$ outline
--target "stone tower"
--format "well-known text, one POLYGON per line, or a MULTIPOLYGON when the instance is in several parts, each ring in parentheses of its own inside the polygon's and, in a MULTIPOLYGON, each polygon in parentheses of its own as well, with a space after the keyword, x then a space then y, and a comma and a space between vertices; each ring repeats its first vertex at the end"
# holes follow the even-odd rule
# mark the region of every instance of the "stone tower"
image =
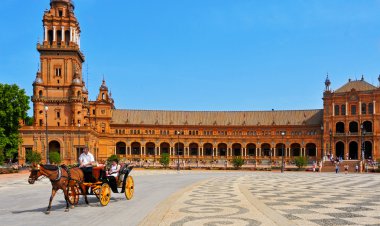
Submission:
POLYGON ((33 95, 32 100, 34 104, 34 118, 35 126, 43 126, 47 112, 47 121, 49 126, 79 126, 87 123, 85 117, 88 113, 88 109, 84 108, 88 105, 88 93, 83 81, 82 72, 82 65, 85 60, 84 56, 80 50, 80 26, 74 14, 74 10, 75 6, 71 0, 50 0, 50 9, 44 12, 43 19, 43 29, 44 35, 43 43, 37 43, 37 49, 40 54, 40 67, 33 85, 33 95))

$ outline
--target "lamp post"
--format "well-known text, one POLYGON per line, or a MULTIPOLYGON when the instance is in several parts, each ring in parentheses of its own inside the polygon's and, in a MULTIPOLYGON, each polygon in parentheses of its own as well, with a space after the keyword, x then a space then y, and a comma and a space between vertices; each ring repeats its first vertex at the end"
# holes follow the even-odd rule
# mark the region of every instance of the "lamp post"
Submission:
POLYGON ((180 156, 179 151, 180 146, 179 143, 179 139, 180 131, 177 131, 178 140, 177 145, 177 171, 181 170, 180 169, 180 164, 179 159, 180 161, 180 157, 179 154, 180 156))
MULTIPOLYGON (((79 122, 78 124, 78 147, 79 153, 78 154, 80 155, 81 154, 80 141, 80 126, 81 126, 79 122)), ((79 155, 78 157, 79 159, 79 155)))
POLYGON ((365 131, 363 124, 361 124, 361 159, 363 163, 363 167, 364 166, 365 156, 365 141, 364 137, 366 133, 366 129, 365 131))
POLYGON ((332 131, 330 128, 329 132, 330 140, 329 149, 330 157, 331 159, 332 153, 332 131))
POLYGON ((324 159, 325 154, 323 150, 323 134, 324 128, 322 124, 321 127, 321 158, 322 160, 321 161, 325 160, 324 159))
POLYGON ((284 152, 285 146, 284 141, 285 131, 283 131, 281 132, 282 140, 282 164, 281 173, 285 172, 284 171, 285 164, 284 159, 284 152))
POLYGON ((48 126, 47 117, 48 107, 46 104, 44 108, 45 112, 45 118, 46 134, 46 163, 49 164, 50 164, 49 149, 48 134, 48 126))

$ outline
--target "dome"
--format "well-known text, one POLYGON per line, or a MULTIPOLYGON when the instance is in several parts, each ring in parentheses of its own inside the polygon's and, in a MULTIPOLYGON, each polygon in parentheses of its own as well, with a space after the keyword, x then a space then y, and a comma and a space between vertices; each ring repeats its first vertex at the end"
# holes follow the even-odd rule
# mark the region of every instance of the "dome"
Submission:
POLYGON ((83 85, 82 91, 83 93, 87 93, 88 91, 86 87, 84 86, 83 85))
POLYGON ((104 79, 101 86, 100 85, 100 90, 103 91, 108 91, 108 87, 106 85, 104 79))
POLYGON ((39 77, 37 77, 34 82, 36 84, 42 84, 43 82, 43 80, 39 77))
POLYGON ((76 85, 80 85, 81 83, 79 79, 78 78, 74 78, 72 82, 72 84, 76 85))

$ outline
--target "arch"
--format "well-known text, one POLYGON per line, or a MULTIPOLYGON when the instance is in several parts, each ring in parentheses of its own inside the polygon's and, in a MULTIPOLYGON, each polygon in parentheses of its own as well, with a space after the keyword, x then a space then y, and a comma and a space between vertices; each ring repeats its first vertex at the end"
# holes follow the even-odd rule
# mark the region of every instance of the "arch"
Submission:
POLYGON ((349 132, 352 133, 358 133, 358 123, 355 121, 353 121, 349 123, 349 132))
POLYGON ((342 159, 344 158, 344 154, 345 144, 341 141, 340 141, 336 143, 335 146, 335 156, 337 157, 341 157, 342 159))
POLYGON ((364 158, 367 159, 372 159, 373 155, 372 156, 372 151, 373 147, 372 142, 368 141, 365 141, 364 144, 364 148, 363 146, 364 152, 364 158))
POLYGON ((131 153, 133 155, 141 155, 141 144, 138 142, 133 142, 131 145, 131 150, 132 148, 131 153))
POLYGON ((242 154, 242 145, 239 143, 234 143, 232 146, 232 155, 235 156, 241 156, 242 154))
POLYGON ((363 131, 364 129, 366 133, 372 133, 373 131, 372 122, 370 121, 364 121, 363 124, 363 131))
POLYGON ((161 154, 165 153, 169 154, 170 150, 170 144, 166 142, 164 142, 160 144, 160 150, 161 154))
POLYGON ((196 143, 191 143, 189 146, 189 154, 192 156, 197 156, 199 153, 199 145, 196 143))
POLYGON ((77 91, 77 97, 80 97, 81 96, 81 92, 79 91, 77 91))
POLYGON ((126 143, 124 142, 117 142, 116 145, 116 154, 121 155, 126 154, 126 143))
POLYGON ((206 143, 203 145, 204 151, 204 155, 207 156, 212 156, 213 154, 213 145, 210 143, 206 143))
POLYGON ((59 154, 61 153, 60 150, 61 146, 60 142, 56 141, 57 140, 53 140, 49 142, 49 153, 52 152, 58 152, 59 154))
POLYGON ((301 145, 298 143, 293 143, 293 145, 292 143, 290 147, 291 149, 291 156, 300 156, 301 152, 301 145))
POLYGON ((174 147, 175 153, 173 154, 178 155, 184 155, 184 144, 180 142, 178 144, 178 142, 174 144, 174 147))
POLYGON ((147 142, 145 146, 146 146, 146 155, 155 155, 155 145, 156 147, 155 143, 151 142, 147 142))
POLYGON ((345 124, 342 122, 337 122, 336 125, 336 133, 345 133, 345 124))
POLYGON ((219 143, 221 144, 218 144, 218 155, 221 156, 227 156, 227 144, 223 143, 219 143))
POLYGON ((42 97, 43 95, 43 91, 41 90, 40 89, 38 93, 39 97, 42 97))
POLYGON ((263 143, 261 146, 261 150, 262 156, 270 156, 271 148, 270 144, 268 143, 263 143))
POLYGON ((306 155, 309 156, 315 157, 316 155, 317 150, 316 149, 316 144, 312 143, 308 143, 307 145, 306 143, 306 155))
POLYGON ((358 143, 355 141, 353 141, 349 143, 349 159, 358 159, 358 143))
POLYGON ((283 143, 277 143, 276 146, 276 156, 282 156, 283 154, 283 150, 284 152, 284 154, 285 156, 285 152, 284 149, 285 151, 285 144, 283 143))
POLYGON ((256 154, 256 144, 250 143, 248 144, 247 145, 247 155, 250 156, 255 156, 256 154))

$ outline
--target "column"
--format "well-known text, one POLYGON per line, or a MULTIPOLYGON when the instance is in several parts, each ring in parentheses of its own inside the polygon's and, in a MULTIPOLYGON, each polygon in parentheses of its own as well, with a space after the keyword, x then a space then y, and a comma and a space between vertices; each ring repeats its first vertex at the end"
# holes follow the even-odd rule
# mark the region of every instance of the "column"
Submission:
POLYGON ((273 148, 273 157, 276 157, 276 148, 273 148))
POLYGON ((158 155, 159 157, 161 155, 160 150, 160 146, 157 147, 158 155))
POLYGON ((56 26, 53 26, 53 42, 56 42, 56 26))
POLYGON ((73 40, 73 29, 74 28, 70 27, 70 40, 68 41, 72 42, 73 40))
POLYGON ((332 115, 335 116, 335 105, 333 101, 332 106, 332 115))
POLYGON ((215 156, 217 157, 218 156, 217 149, 218 148, 214 148, 215 150, 215 156))
MULTIPOLYGON (((374 99, 373 104, 373 114, 376 114, 376 102, 374 99)), ((373 131, 374 131, 374 130, 373 129, 373 131)), ((374 150, 375 150, 375 149, 374 148, 374 150)))
POLYGON ((243 148, 243 156, 246 157, 247 155, 246 148, 243 148))
POLYGON ((258 155, 258 148, 255 148, 255 157, 259 156, 258 155))
POLYGON ((260 158, 261 156, 261 148, 259 148, 258 155, 260 158))
MULTIPOLYGON (((358 112, 359 110, 359 115, 361 115, 362 111, 361 101, 359 101, 358 112)), ((359 126, 360 128, 360 125, 359 126)))
POLYGON ((346 102, 346 104, 345 115, 348 115, 348 102, 346 102))
POLYGON ((44 26, 44 41, 46 42, 48 39, 47 35, 48 36, 47 26, 44 26))
POLYGON ((200 148, 200 156, 204 157, 203 156, 203 148, 200 148))
POLYGON ((61 28, 62 32, 61 30, 62 34, 62 41, 64 44, 65 39, 65 35, 64 26, 62 26, 61 28))

